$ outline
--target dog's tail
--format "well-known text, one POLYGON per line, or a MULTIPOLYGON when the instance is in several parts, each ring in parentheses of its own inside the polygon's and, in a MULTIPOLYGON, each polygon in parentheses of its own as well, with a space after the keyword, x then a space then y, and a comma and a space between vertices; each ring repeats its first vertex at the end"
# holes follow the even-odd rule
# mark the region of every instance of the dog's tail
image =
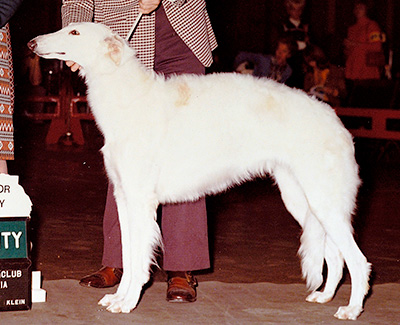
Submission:
POLYGON ((303 232, 301 238, 301 244, 298 253, 301 258, 302 271, 303 277, 306 281, 308 289, 311 291, 317 290, 322 285, 323 279, 323 275, 322 275, 324 263, 325 245, 326 235, 322 226, 313 214, 309 211, 303 226, 303 232))

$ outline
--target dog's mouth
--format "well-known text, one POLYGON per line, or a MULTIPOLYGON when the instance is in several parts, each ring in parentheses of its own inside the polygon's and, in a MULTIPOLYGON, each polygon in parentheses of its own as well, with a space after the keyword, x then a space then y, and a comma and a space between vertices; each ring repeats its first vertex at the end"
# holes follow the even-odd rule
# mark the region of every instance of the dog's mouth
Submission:
POLYGON ((54 52, 38 53, 39 52, 35 53, 40 56, 45 56, 60 55, 64 55, 67 53, 63 52, 54 52))

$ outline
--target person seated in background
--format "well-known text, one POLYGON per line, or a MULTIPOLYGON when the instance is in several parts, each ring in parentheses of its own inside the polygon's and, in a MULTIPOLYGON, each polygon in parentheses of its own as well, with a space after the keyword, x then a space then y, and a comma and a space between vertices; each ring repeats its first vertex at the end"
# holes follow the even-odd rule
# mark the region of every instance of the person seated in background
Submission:
POLYGON ((244 74, 251 74, 257 77, 267 77, 281 83, 285 83, 287 79, 292 75, 292 70, 287 61, 289 57, 293 54, 297 46, 294 40, 288 37, 278 39, 276 49, 274 55, 266 55, 259 53, 241 52, 236 56, 234 65, 236 72, 244 74))
POLYGON ((315 45, 309 45, 304 51, 303 55, 306 66, 305 67, 306 73, 305 71, 304 89, 308 94, 314 96, 323 101, 335 107, 341 106, 341 101, 346 97, 346 87, 344 75, 344 70, 330 63, 324 53, 322 49, 315 45))

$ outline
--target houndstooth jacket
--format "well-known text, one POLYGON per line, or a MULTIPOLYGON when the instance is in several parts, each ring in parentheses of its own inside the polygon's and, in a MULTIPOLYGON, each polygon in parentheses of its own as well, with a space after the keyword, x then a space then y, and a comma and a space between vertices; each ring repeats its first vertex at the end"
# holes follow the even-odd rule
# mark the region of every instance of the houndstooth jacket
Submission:
MULTIPOLYGON (((164 7, 167 17, 175 31, 196 56, 203 65, 207 67, 211 65, 212 61, 212 50, 216 48, 217 44, 206 8, 205 0, 163 0, 162 3, 164 7)), ((138 0, 63 0, 63 4, 61 9, 63 26, 67 26, 71 22, 93 21, 98 23, 102 23, 108 26, 122 37, 125 38, 132 26, 139 12, 138 0)), ((135 49, 140 60, 149 68, 153 68, 154 64, 155 42, 155 13, 143 16, 130 41, 130 45, 135 49)))

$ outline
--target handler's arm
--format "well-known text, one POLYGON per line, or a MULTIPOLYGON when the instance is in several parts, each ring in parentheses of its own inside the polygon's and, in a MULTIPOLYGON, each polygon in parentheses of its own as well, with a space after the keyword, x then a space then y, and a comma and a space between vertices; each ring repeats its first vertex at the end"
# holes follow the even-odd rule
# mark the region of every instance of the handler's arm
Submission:
POLYGON ((2 28, 9 20, 14 14, 23 0, 0 0, 0 28, 2 28))
POLYGON ((139 11, 144 14, 148 14, 152 12, 157 9, 161 1, 162 0, 139 0, 139 11))

